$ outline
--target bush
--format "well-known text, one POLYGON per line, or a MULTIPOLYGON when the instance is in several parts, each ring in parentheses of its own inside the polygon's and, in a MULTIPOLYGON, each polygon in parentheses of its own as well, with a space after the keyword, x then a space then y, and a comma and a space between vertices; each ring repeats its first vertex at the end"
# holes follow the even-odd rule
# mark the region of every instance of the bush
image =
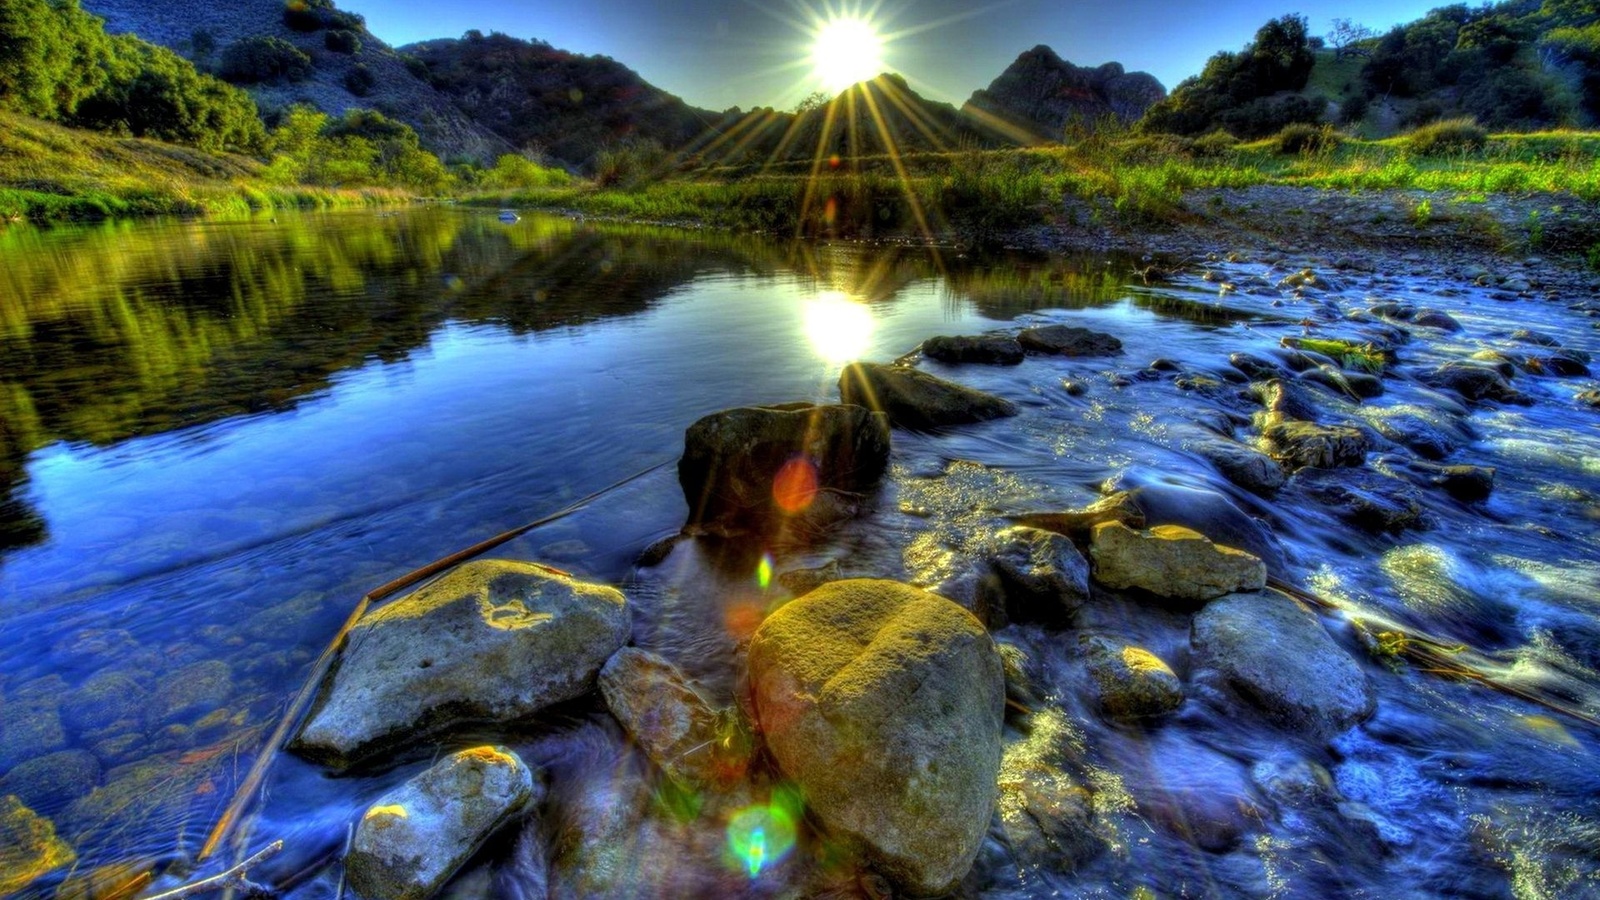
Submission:
POLYGON ((571 183, 571 176, 564 170, 542 166, 520 155, 509 154, 500 156, 493 168, 483 173, 481 183, 485 188, 511 190, 566 186, 571 183))
POLYGON ((332 6, 327 0, 292 0, 284 5, 283 23, 292 30, 304 33, 314 32, 324 27, 324 12, 332 6))
POLYGON ((1334 148, 1342 141, 1342 136, 1329 125, 1318 126, 1305 123, 1293 123, 1282 128, 1273 138, 1273 146, 1279 154, 1313 154, 1325 152, 1334 148))
POLYGON ((1416 129, 1406 137, 1405 144, 1410 151, 1419 155, 1445 155, 1480 150, 1485 146, 1488 136, 1486 130, 1470 116, 1434 122, 1416 129))
POLYGON ((1237 148, 1240 140, 1229 132, 1220 129, 1208 133, 1194 140, 1192 145, 1197 157, 1219 157, 1227 155, 1237 148))
POLYGON ((330 51, 343 54, 354 55, 359 53, 361 49, 361 43, 357 34, 353 31, 345 29, 327 30, 324 35, 324 46, 330 51))
POLYGON ((345 76, 343 82, 346 89, 352 94, 358 97, 367 97, 377 85, 377 78, 366 65, 357 63, 345 76))
POLYGON ((664 172, 667 155, 663 147, 653 140, 629 142, 602 150, 597 154, 595 162, 595 183, 602 187, 633 186, 647 179, 658 179, 664 172))
POLYGON ((1340 109, 1340 122, 1346 125, 1354 125, 1359 123, 1365 118, 1370 106, 1370 98, 1363 93, 1357 93, 1343 100, 1340 109))
POLYGON ((302 81, 312 74, 312 64, 309 57, 291 44, 279 38, 264 36, 257 36, 239 40, 229 45, 222 54, 219 73, 225 80, 238 84, 250 84, 275 80, 302 81))

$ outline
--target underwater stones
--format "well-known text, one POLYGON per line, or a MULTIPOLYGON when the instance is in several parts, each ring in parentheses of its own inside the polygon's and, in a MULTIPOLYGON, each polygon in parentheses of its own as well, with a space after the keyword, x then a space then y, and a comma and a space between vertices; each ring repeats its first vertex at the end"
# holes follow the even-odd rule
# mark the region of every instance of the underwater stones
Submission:
POLYGON ((973 363, 997 365, 1011 365, 1020 364, 1025 356, 1024 350, 1015 338, 1004 335, 979 335, 975 336, 937 336, 926 339, 921 346, 923 354, 929 358, 948 363, 973 363))
POLYGON ((1395 532, 1426 527, 1426 516, 1421 494, 1408 483, 1381 473, 1367 470, 1307 468, 1296 473, 1290 481, 1290 486, 1316 501, 1331 508, 1340 519, 1369 532, 1395 532))
POLYGON ((336 667, 291 749, 310 758, 342 768, 378 751, 426 738, 463 723, 508 721, 524 718, 551 704, 580 695, 593 687, 598 669, 630 636, 630 614, 624 596, 612 587, 582 582, 532 563, 483 559, 465 564, 434 583, 364 616, 352 629, 336 667))
POLYGON ((1181 682, 1169 666, 1148 650, 1101 636, 1082 636, 1079 641, 1079 649, 1095 686, 1101 710, 1108 718, 1121 721, 1163 716, 1175 711, 1183 702, 1184 696, 1181 682))
POLYGON ((1328 636, 1317 616, 1286 597, 1271 593, 1233 594, 1211 601, 1192 621, 1191 638, 1197 669, 1207 669, 1278 726, 1318 738, 1330 737, 1370 717, 1376 703, 1374 691, 1360 665, 1328 636))
POLYGON ((154 693, 149 724, 169 722, 205 713, 225 704, 233 692, 232 673, 227 664, 219 660, 208 660, 187 665, 165 676, 160 680, 154 693))
POLYGON ((891 436, 886 418, 861 406, 796 404, 779 406, 732 408, 703 417, 686 429, 684 454, 678 464, 678 477, 690 509, 688 525, 716 530, 768 532, 781 525, 792 511, 811 512, 811 501, 833 491, 859 493, 875 485, 887 467, 891 436))
POLYGON ((1206 439, 1193 444, 1189 449, 1209 462, 1227 479, 1237 485, 1258 494, 1270 495, 1284 484, 1286 476, 1281 466, 1269 456, 1238 442, 1222 439, 1206 439))
POLYGON ((24 805, 15 795, 0 796, 0 895, 9 895, 24 888, 44 875, 73 863, 77 857, 73 849, 57 836, 53 824, 24 805))
POLYGON ((1047 707, 1028 716, 1021 725, 1027 736, 1005 747, 1000 766, 996 810, 1002 833, 1018 862, 1028 867, 1045 865, 1073 869, 1104 851, 1104 844, 1093 829, 1093 796, 1064 771, 1063 747, 1072 734, 1072 726, 1061 711, 1047 707))
POLYGON ((1474 362, 1457 361, 1444 364, 1422 373, 1420 377, 1425 384, 1434 387, 1453 391, 1465 399, 1471 401, 1491 400, 1501 402, 1523 404, 1531 403, 1531 399, 1511 386, 1495 367, 1474 362))
POLYGON ((812 812, 829 830, 861 841, 881 871, 912 894, 935 894, 948 890, 971 868, 994 810, 1005 689, 1000 655, 979 621, 951 601, 894 581, 856 579, 829 583, 779 609, 758 628, 749 646, 748 665, 753 713, 779 770, 802 787, 812 812))
MULTIPOLYGON (((49 690, 23 689, 0 699, 0 771, 5 771, 28 759, 63 748, 66 744, 66 733, 63 727, 59 706, 59 699, 49 690)), ((59 678, 52 677, 52 681, 59 682, 59 678)))
POLYGON ((1360 429, 1345 425, 1323 425, 1291 419, 1282 419, 1263 428, 1261 443, 1266 452, 1287 469, 1353 467, 1362 465, 1369 447, 1367 436, 1360 429))
POLYGON ((0 795, 9 794, 17 795, 28 806, 47 810, 62 807, 75 800, 90 793, 101 782, 102 766, 93 754, 83 750, 65 750, 44 755, 19 764, 0 779, 0 795))
POLYGON ((1097 357, 1118 355, 1123 352, 1121 340, 1112 335, 1074 326, 1060 325, 1050 325, 1025 329, 1017 337, 1018 342, 1024 349, 1035 352, 1073 357, 1097 357))
POLYGON ((532 773, 517 755, 503 747, 482 746, 457 752, 382 796, 364 814, 357 825, 345 865, 351 886, 360 896, 390 900, 423 900, 438 890, 491 834, 522 812, 534 794, 532 773))
POLYGON ((1089 563, 1069 538, 1056 532, 1025 526, 1004 529, 993 537, 990 545, 989 562, 998 575, 1005 595, 1008 618, 1014 621, 1062 621, 1089 599, 1089 563))
POLYGON ((1220 546, 1198 532, 1179 525, 1160 525, 1141 532, 1112 521, 1094 527, 1090 552, 1096 581, 1115 589, 1137 588, 1159 596, 1185 601, 1202 601, 1240 590, 1254 590, 1265 586, 1266 567, 1258 557, 1232 547, 1220 546))
POLYGON ((616 652, 601 670, 598 683, 608 708, 649 759, 678 784, 693 790, 742 776, 747 764, 748 742, 735 733, 729 720, 715 710, 697 693, 682 672, 669 661, 655 653, 629 646, 616 652))
POLYGON ((978 422, 1017 414, 1016 406, 1008 400, 951 382, 913 368, 873 363, 852 363, 843 370, 839 383, 841 402, 861 406, 886 415, 890 423, 898 427, 921 429, 978 422))

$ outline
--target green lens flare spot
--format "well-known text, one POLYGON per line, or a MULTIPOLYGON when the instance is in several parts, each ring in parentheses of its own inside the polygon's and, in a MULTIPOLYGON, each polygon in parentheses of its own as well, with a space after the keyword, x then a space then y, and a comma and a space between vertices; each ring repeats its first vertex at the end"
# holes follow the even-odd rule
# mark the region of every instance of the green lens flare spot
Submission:
POLYGON ((792 850, 796 837, 795 820, 781 805, 771 804, 746 808, 734 814, 727 827, 727 852, 732 864, 753 879, 759 877, 763 870, 778 862, 792 850))

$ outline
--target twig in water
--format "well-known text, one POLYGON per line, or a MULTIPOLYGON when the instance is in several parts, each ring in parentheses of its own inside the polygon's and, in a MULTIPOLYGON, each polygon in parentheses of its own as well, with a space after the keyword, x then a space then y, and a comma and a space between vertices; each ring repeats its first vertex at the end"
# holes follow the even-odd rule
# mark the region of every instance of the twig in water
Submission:
POLYGON ((237 886, 243 888, 248 896, 269 896, 272 892, 267 888, 249 881, 245 876, 249 869, 281 851, 284 845, 282 840, 277 840, 240 863, 217 875, 193 882, 153 896, 145 900, 178 900, 199 894, 237 886))

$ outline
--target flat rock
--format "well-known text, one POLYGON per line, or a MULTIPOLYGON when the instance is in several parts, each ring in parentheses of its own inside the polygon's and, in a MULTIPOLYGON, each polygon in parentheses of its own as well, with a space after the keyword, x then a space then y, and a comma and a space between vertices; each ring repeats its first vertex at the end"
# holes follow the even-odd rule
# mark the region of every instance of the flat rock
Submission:
POLYGON ((383 750, 420 741, 464 724, 503 722, 525 718, 550 705, 592 690, 598 670, 630 635, 630 615, 624 596, 612 587, 582 582, 532 563, 484 559, 465 564, 438 581, 364 616, 352 629, 336 667, 291 749, 307 757, 341 768, 383 750))
POLYGON ((757 629, 750 645, 748 663, 753 711, 778 770, 802 786, 811 812, 829 830, 859 841, 883 873, 911 894, 937 894, 951 889, 972 867, 995 807, 1005 690, 1001 659, 979 620, 950 601, 897 582, 857 579, 829 583, 780 608, 757 629))
POLYGON ((1285 468, 1291 471, 1309 467, 1328 468, 1361 466, 1371 445, 1365 434, 1358 428, 1342 425, 1323 425, 1291 419, 1282 419, 1268 425, 1262 432, 1261 447, 1285 468))
POLYGON ((843 370, 839 384, 841 401, 884 413, 894 426, 922 429, 976 422, 1017 414, 1016 406, 1008 400, 951 382, 913 368, 872 363, 852 363, 843 370))
POLYGON ((1077 357, 1098 357, 1119 355, 1123 352, 1122 343, 1116 336, 1080 327, 1061 325, 1050 325, 1025 329, 1017 337, 1018 343, 1026 350, 1041 353, 1077 357))
POLYGON ((1282 467, 1269 456, 1239 442, 1223 439, 1208 439, 1195 442, 1190 446, 1191 450, 1209 462, 1225 477, 1234 484, 1261 495, 1272 495, 1283 485, 1286 475, 1282 467))
POLYGON ((1024 351, 1017 339, 1006 335, 978 335, 974 336, 937 336, 926 339, 922 344, 922 353, 929 358, 948 363, 973 363, 999 365, 1019 365, 1025 357, 1024 351))
POLYGON ((1179 525, 1162 525, 1140 532, 1117 522, 1106 522, 1094 528, 1090 553, 1096 581, 1115 589, 1137 588, 1156 595, 1184 601, 1203 601, 1236 591, 1260 589, 1265 584, 1266 568, 1260 559, 1239 549, 1217 545, 1200 533, 1179 525))
POLYGON ((1330 638, 1316 616, 1285 596, 1267 593, 1229 595, 1212 601, 1192 620, 1191 639, 1197 667, 1212 670, 1243 699, 1280 727, 1320 738, 1328 738, 1366 719, 1375 710, 1375 693, 1362 667, 1330 638))
POLYGON ((390 900, 423 900, 436 892, 492 833, 522 813, 534 794, 532 773, 517 755, 503 747, 482 746, 455 753, 382 796, 366 811, 357 825, 345 864, 351 887, 362 897, 390 900))
POLYGON ((599 685, 607 706, 647 757, 683 787, 696 790, 733 781, 744 774, 748 763, 749 741, 732 726, 732 718, 709 706, 675 665, 655 653, 629 646, 616 652, 600 671, 599 685))
POLYGON ((1175 711, 1183 703, 1184 695, 1181 681, 1165 662, 1146 649, 1101 636, 1080 636, 1079 647, 1087 669, 1094 683, 1102 712, 1109 718, 1122 721, 1163 716, 1175 711))

